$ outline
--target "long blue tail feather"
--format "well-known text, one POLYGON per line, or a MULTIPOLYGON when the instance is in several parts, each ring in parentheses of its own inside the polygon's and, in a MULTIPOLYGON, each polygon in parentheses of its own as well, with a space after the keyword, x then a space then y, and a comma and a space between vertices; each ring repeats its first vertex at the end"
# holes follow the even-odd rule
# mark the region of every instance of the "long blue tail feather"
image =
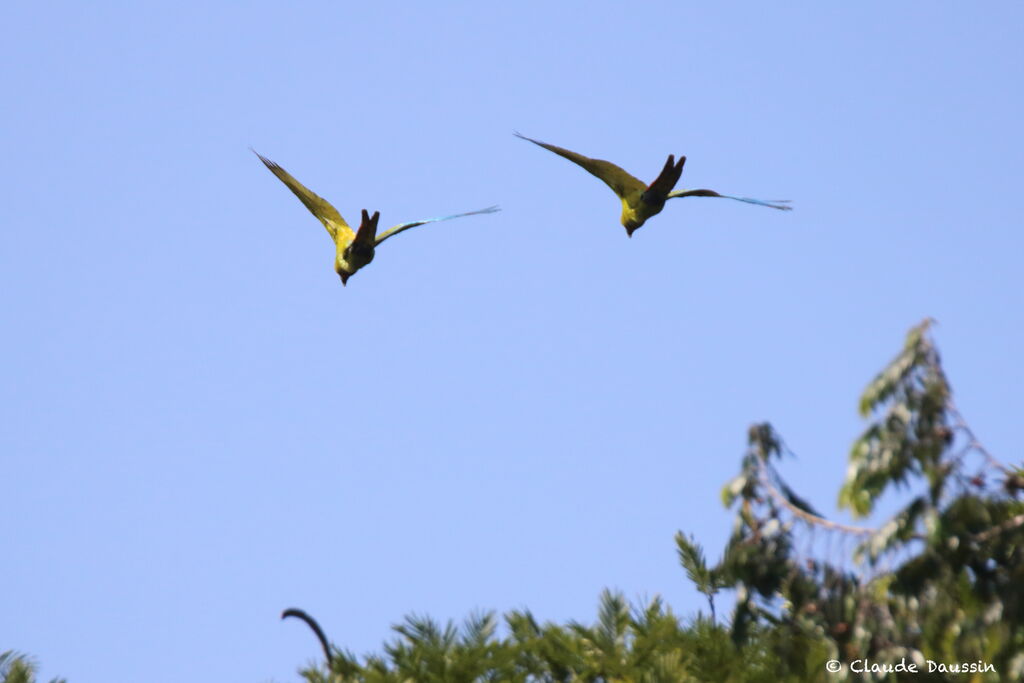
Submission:
POLYGON ((792 210, 793 207, 788 205, 791 200, 763 200, 751 198, 726 195, 719 195, 722 197, 744 202, 768 207, 781 210, 792 210))

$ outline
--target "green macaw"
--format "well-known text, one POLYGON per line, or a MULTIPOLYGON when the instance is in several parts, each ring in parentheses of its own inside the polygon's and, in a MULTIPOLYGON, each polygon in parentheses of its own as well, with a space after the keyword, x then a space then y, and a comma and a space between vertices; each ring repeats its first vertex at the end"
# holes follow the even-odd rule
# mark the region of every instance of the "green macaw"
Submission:
POLYGON ((720 194, 708 189, 672 190, 680 178, 686 157, 682 155, 676 163, 674 155, 669 155, 664 167, 658 177, 648 186, 612 162, 589 158, 560 147, 529 138, 516 132, 516 136, 540 146, 577 164, 607 184, 622 201, 621 221, 629 237, 650 218, 661 212, 667 199, 679 197, 697 196, 726 198, 782 210, 791 210, 787 200, 768 201, 720 194))
POLYGON ((428 223, 442 221, 472 215, 498 212, 500 208, 493 206, 475 211, 399 224, 377 235, 378 211, 371 216, 363 208, 360 227, 354 232, 335 208, 327 201, 308 189, 277 164, 252 150, 268 169, 292 191, 313 215, 323 223, 335 244, 336 252, 334 267, 344 286, 350 277, 373 260, 376 248, 385 240, 405 230, 428 223))

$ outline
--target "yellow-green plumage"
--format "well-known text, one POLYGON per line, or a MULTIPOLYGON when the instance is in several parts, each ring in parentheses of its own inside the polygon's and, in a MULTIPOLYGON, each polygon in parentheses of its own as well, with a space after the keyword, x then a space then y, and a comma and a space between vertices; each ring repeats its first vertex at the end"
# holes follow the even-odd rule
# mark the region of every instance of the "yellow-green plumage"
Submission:
POLYGON ((313 215, 321 221, 334 242, 336 251, 334 268, 345 286, 349 277, 373 260, 376 247, 386 239, 405 230, 428 223, 442 221, 477 214, 492 213, 500 210, 495 206, 475 211, 399 224, 377 235, 378 211, 371 216, 363 208, 359 228, 354 232, 340 214, 329 202, 308 189, 281 167, 253 150, 266 167, 292 191, 313 215))
POLYGON ((787 200, 768 201, 720 194, 706 189, 672 191, 681 176, 686 157, 682 155, 676 163, 674 155, 669 156, 660 174, 651 184, 647 185, 618 166, 608 161, 590 158, 560 147, 546 143, 515 133, 516 136, 540 146, 577 164, 607 184, 621 200, 622 210, 620 221, 630 236, 650 218, 661 212, 666 201, 671 198, 691 196, 705 196, 726 198, 788 211, 787 200))

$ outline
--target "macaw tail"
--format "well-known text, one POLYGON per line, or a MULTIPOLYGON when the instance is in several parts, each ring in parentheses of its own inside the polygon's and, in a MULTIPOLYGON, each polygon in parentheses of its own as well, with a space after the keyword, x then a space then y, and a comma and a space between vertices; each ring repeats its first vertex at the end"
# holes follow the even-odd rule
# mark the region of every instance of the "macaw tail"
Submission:
POLYGON ((751 198, 725 195, 719 195, 722 197, 744 202, 768 207, 780 210, 792 210, 793 207, 789 205, 790 200, 763 200, 751 198))
POLYGON ((494 213, 499 212, 500 208, 496 205, 481 209, 463 213, 450 215, 442 217, 427 219, 423 222, 436 222, 474 215, 494 213))
POLYGON ((725 198, 752 204, 759 205, 781 210, 792 210, 792 207, 788 205, 790 200, 763 200, 745 197, 726 195, 707 189, 691 189, 687 190, 676 190, 668 194, 668 198, 687 197, 693 196, 725 198))

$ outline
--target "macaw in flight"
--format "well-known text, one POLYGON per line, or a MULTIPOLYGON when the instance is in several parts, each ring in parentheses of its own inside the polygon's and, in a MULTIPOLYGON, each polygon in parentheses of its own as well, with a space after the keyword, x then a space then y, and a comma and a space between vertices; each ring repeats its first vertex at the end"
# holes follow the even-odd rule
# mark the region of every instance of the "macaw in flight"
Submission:
POLYGON ((529 138, 516 132, 517 137, 534 143, 577 164, 607 184, 622 201, 621 221, 629 237, 650 218, 661 212, 667 199, 679 197, 697 196, 726 198, 782 210, 791 210, 787 200, 768 201, 720 194, 709 189, 672 190, 680 178, 686 157, 682 155, 676 163, 674 155, 669 155, 664 167, 658 177, 648 186, 644 183, 613 163, 603 160, 589 158, 560 147, 529 138))
POLYGON ((493 213, 501 210, 496 206, 470 212, 398 224, 377 235, 378 211, 371 216, 363 208, 360 227, 354 232, 335 208, 327 201, 308 189, 277 164, 252 150, 268 169, 292 191, 313 215, 323 223, 335 244, 336 250, 334 269, 339 275, 344 287, 350 277, 373 260, 376 248, 385 240, 401 232, 424 224, 479 214, 493 213))

